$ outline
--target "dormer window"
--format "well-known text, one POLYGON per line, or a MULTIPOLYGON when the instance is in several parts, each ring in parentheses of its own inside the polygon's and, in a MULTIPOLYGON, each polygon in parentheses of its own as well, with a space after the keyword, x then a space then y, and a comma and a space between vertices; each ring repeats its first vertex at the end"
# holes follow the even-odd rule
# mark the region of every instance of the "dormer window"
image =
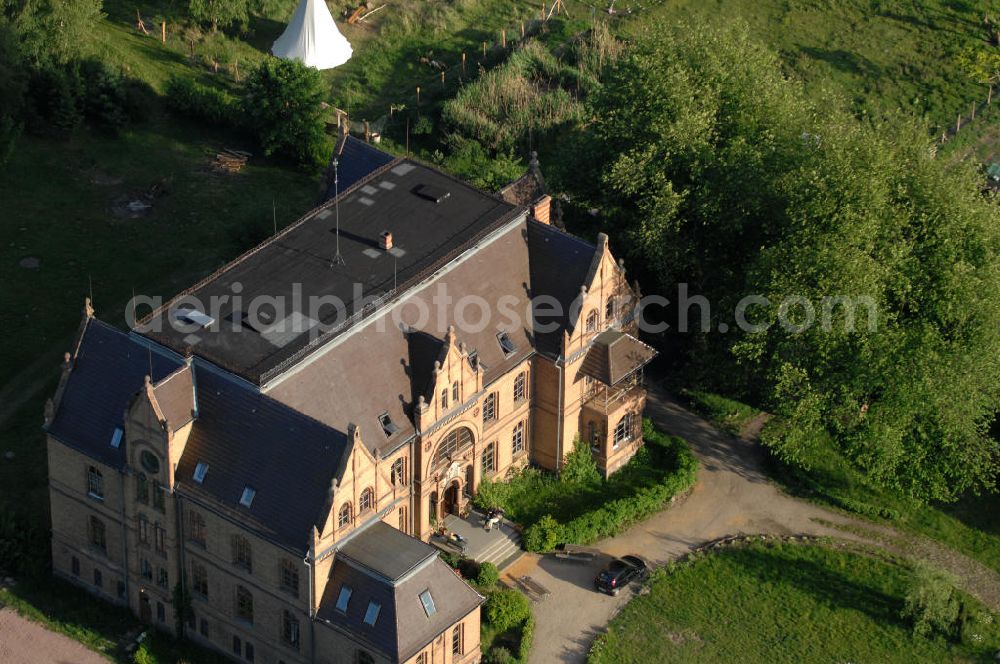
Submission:
POLYGON ((479 362, 478 350, 473 350, 468 353, 468 360, 470 367, 474 370, 478 370, 479 362))
POLYGON ((364 618, 364 623, 370 626, 374 626, 378 618, 380 612, 381 606, 378 602, 370 601, 367 608, 364 618))
POLYGON ((399 431, 399 427, 394 423, 392 421, 388 411, 385 411, 378 416, 378 421, 383 431, 384 435, 388 438, 398 431, 399 431))
POLYGON ((497 333, 497 339, 503 352, 505 357, 508 357, 516 351, 516 346, 511 339, 507 331, 502 331, 497 333))
POLYGON ((257 491, 248 485, 244 489, 241 496, 239 503, 242 507, 250 508, 254 499, 257 491))
POLYGON ((195 469, 193 473, 193 480, 197 483, 201 484, 204 480, 207 473, 209 467, 208 464, 202 461, 198 461, 195 469))

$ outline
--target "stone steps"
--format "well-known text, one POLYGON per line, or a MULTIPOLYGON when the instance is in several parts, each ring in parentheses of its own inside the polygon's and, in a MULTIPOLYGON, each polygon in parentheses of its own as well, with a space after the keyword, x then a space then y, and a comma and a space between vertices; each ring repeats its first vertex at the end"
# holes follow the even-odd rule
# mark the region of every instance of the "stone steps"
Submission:
POLYGON ((522 553, 521 544, 521 535, 515 530, 505 526, 502 533, 495 533, 497 542, 489 546, 476 556, 478 562, 490 562, 500 567, 510 562, 522 553))

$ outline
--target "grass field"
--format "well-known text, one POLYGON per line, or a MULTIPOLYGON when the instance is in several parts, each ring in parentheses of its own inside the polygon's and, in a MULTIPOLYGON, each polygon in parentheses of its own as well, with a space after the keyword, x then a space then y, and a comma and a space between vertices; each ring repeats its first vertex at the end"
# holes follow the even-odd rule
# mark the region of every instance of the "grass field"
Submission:
POLYGON ((651 662, 884 662, 889 663, 982 661, 991 658, 1000 644, 1000 634, 995 623, 973 619, 966 628, 962 644, 914 636, 899 615, 911 570, 896 563, 820 546, 783 544, 771 548, 756 543, 697 558, 653 577, 650 593, 632 600, 612 622, 607 636, 599 638, 589 661, 593 664, 617 664, 651 662))

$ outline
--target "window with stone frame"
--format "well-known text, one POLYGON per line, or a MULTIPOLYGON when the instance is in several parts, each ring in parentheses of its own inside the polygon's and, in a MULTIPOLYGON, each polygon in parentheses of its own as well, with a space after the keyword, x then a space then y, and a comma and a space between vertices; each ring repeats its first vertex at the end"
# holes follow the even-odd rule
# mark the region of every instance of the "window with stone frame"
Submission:
POLYGON ((460 655, 464 654, 464 623, 460 623, 454 627, 452 633, 452 655, 460 655))
POLYGON ((374 493, 373 489, 369 487, 362 491, 359 501, 359 512, 362 514, 373 509, 374 507, 374 493))
POLYGON ((208 598, 209 594, 207 572, 207 568, 196 561, 192 561, 191 567, 192 591, 203 598, 208 598))
POLYGON ((515 402, 523 401, 526 397, 526 372, 521 371, 515 378, 513 392, 513 398, 515 402))
POLYGON ((282 637, 284 644, 298 651, 300 642, 300 631, 298 619, 290 612, 286 610, 283 612, 282 631, 282 637))
POLYGON ((139 473, 136 480, 137 494, 137 501, 143 504, 149 504, 149 485, 147 477, 144 473, 139 473))
POLYGON ((515 426, 512 433, 512 445, 511 443, 512 456, 517 456, 523 452, 525 448, 525 428, 524 421, 520 421, 515 426))
POLYGON ((150 541, 149 528, 149 523, 148 519, 145 515, 140 513, 137 518, 137 535, 139 543, 148 547, 150 541))
POLYGON ((148 559, 143 558, 140 562, 140 573, 143 578, 147 580, 152 581, 153 577, 153 568, 151 564, 148 559))
POLYGON ((241 585, 238 585, 236 589, 236 614, 238 618, 252 624, 254 620, 254 603, 252 593, 241 585))
POLYGON ((497 419, 497 398, 498 396, 496 392, 492 392, 484 398, 482 410, 482 416, 484 425, 489 423, 497 419))
POLYGON ((404 486, 407 484, 407 480, 405 472, 405 458, 402 457, 393 462, 391 469, 391 480, 393 485, 398 486, 404 486))
POLYGON ((592 333, 596 331, 598 327, 598 314, 596 310, 592 310, 588 315, 586 319, 586 333, 592 333))
POLYGON ((449 432, 440 442, 434 455, 432 466, 436 467, 443 463, 451 461, 459 452, 465 449, 473 443, 473 432, 467 427, 457 427, 449 432))
POLYGON ((448 408, 448 396, 449 392, 447 387, 441 390, 440 403, 441 409, 444 410, 448 408))
POLYGON ((607 298, 606 302, 605 311, 605 318, 608 323, 615 319, 617 312, 616 307, 616 303, 614 295, 612 295, 607 298))
POLYGON ((158 568, 157 584, 162 588, 168 588, 169 584, 169 580, 168 573, 166 569, 162 567, 158 568))
POLYGON ((189 537, 190 541, 204 547, 206 546, 207 526, 203 515, 199 512, 195 510, 190 510, 188 524, 189 537))
POLYGON ((350 525, 353 519, 353 511, 351 503, 348 502, 343 504, 340 509, 338 515, 338 528, 344 528, 350 525))
POLYGON ((165 529, 161 526, 159 522, 155 522, 153 530, 154 538, 154 547, 157 552, 163 554, 166 552, 165 545, 165 529))
POLYGON ((90 540, 91 545, 103 552, 107 554, 106 528, 105 523, 95 516, 91 516, 89 520, 90 540))
POLYGON ((623 443, 631 441, 634 435, 634 415, 630 412, 626 412, 618 422, 615 428, 613 445, 616 449, 623 443))
POLYGON ((298 597, 299 593, 299 571, 295 562, 287 559, 281 561, 280 570, 280 582, 282 590, 298 597))
POLYGON ((232 561, 234 565, 244 568, 249 572, 252 572, 252 551, 250 541, 242 535, 235 534, 231 536, 232 561))
POLYGON ((165 494, 163 486, 158 481, 154 480, 152 483, 152 488, 153 508, 161 512, 165 512, 165 494))
POLYGON ((482 453, 481 459, 482 465, 482 471, 483 475, 488 475, 494 473, 496 469, 496 442, 492 442, 487 444, 482 453))
POLYGON ((103 501, 104 497, 103 476, 99 469, 94 466, 89 466, 87 470, 87 479, 88 495, 95 499, 103 501))
POLYGON ((460 401, 460 393, 459 382, 455 381, 452 385, 451 398, 452 403, 457 405, 460 401))

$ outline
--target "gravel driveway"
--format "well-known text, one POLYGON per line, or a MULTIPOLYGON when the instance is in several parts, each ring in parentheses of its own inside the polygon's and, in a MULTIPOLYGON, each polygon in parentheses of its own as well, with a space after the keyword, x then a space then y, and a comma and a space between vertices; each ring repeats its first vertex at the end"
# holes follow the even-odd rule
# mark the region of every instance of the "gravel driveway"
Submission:
POLYGON ((882 545, 902 554, 917 552, 918 557, 927 558, 959 575, 967 589, 995 609, 1000 602, 1000 578, 993 571, 960 554, 928 540, 911 538, 886 527, 852 518, 782 493, 767 477, 761 467, 762 451, 756 442, 724 433, 683 407, 656 387, 650 387, 646 412, 663 431, 686 439, 701 462, 698 481, 686 498, 616 537, 599 542, 594 546, 607 556, 588 565, 528 553, 503 572, 505 576, 528 575, 551 590, 551 595, 535 604, 536 628, 531 663, 583 662, 594 638, 633 594, 634 588, 613 598, 593 591, 593 578, 609 557, 634 553, 659 566, 701 545, 729 535, 794 535, 831 536, 882 545), (874 538, 858 535, 867 530, 874 538))

